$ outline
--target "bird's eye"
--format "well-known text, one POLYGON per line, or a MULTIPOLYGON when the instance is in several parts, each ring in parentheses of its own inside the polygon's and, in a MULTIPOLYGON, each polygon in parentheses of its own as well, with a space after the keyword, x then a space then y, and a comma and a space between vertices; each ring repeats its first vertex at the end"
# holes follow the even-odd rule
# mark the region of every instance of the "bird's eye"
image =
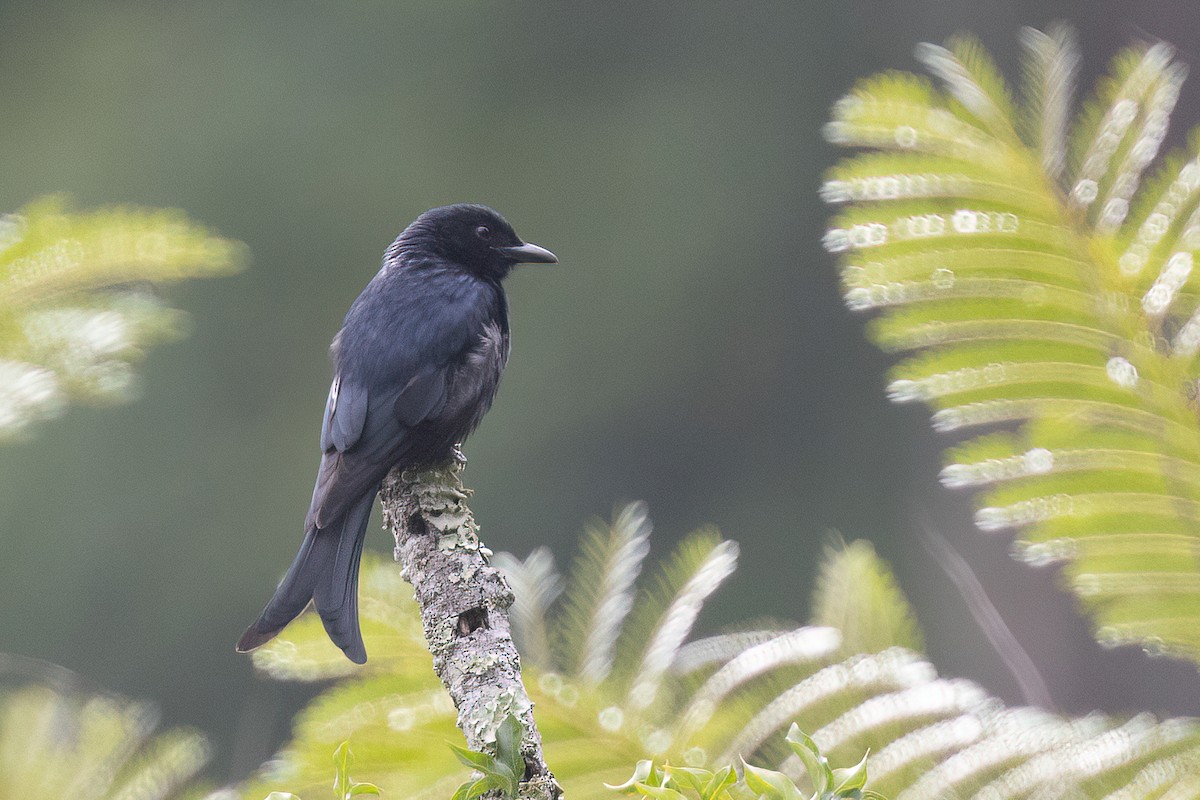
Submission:
POLYGON ((486 240, 490 238, 491 234, 491 230, 486 226, 480 226, 475 229, 476 235, 481 239, 486 240))

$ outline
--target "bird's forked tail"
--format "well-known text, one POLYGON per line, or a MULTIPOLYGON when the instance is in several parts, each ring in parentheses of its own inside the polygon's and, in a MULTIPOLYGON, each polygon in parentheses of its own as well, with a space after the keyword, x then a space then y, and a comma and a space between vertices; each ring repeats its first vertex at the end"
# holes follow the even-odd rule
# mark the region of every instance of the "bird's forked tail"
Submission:
POLYGON ((248 652, 268 642, 305 609, 311 598, 331 640, 355 663, 365 663, 366 655, 358 619, 358 575, 365 535, 376 492, 371 491, 354 503, 344 515, 324 528, 309 527, 298 553, 261 615, 243 634, 236 647, 238 652, 248 652))

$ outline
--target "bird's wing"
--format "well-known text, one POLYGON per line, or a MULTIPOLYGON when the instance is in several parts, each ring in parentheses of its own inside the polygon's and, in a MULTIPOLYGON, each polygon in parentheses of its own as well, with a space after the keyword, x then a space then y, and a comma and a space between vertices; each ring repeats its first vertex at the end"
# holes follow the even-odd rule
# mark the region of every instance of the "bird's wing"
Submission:
POLYGON ((365 491, 376 485, 396 462, 405 458, 406 448, 416 444, 410 434, 414 428, 457 411, 449 401, 449 391, 457 373, 481 338, 478 320, 449 320, 443 318, 437 345, 416 348, 424 357, 403 359, 405 363, 394 366, 390 375, 357 368, 353 363, 338 372, 330 391, 322 427, 321 444, 323 453, 308 518, 321 527, 333 521, 365 491))
MULTIPOLYGON (((343 376, 337 375, 332 382, 321 429, 320 445, 323 453, 345 452, 359 442, 367 422, 370 399, 367 388, 352 380, 343 380, 343 376)), ((395 397, 392 406, 393 415, 402 426, 411 428, 436 415, 446 402, 448 364, 440 364, 424 370, 411 378, 395 397)), ((379 421, 385 424, 389 421, 382 417, 379 421)))
POLYGON ((428 368, 412 378, 398 391, 378 391, 372 395, 361 383, 336 378, 327 405, 321 440, 323 453, 309 517, 322 527, 334 519, 345 505, 369 486, 379 481, 401 453, 410 430, 428 419, 436 418, 446 403, 448 378, 452 366, 448 363, 428 368))
POLYGON ((395 399, 392 409, 394 416, 403 426, 414 427, 429 418, 435 417, 447 401, 448 364, 442 364, 425 370, 413 377, 395 399))
POLYGON ((366 418, 368 407, 368 394, 364 387, 353 381, 344 381, 342 375, 336 375, 331 385, 321 429, 320 445, 323 452, 337 451, 343 452, 353 446, 360 438, 366 418))

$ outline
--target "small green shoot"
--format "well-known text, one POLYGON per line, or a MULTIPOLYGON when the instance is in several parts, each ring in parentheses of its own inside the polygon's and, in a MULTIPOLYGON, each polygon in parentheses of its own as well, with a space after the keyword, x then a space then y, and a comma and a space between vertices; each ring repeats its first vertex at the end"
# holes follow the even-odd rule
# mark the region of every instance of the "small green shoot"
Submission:
POLYGON ((656 768, 651 760, 639 761, 631 778, 620 785, 605 785, 610 789, 662 800, 743 800, 750 797, 759 800, 885 800, 878 793, 865 789, 867 779, 866 754, 858 764, 848 768, 833 769, 812 740, 793 724, 785 740, 805 767, 814 791, 811 795, 806 794, 784 773, 754 766, 742 761, 742 778, 730 765, 715 772, 704 769, 666 765, 656 768))
POLYGON ((499 790, 505 798, 516 798, 525 770, 525 761, 520 749, 525 727, 510 713, 501 723, 496 732, 496 754, 478 752, 454 745, 450 745, 459 761, 480 775, 460 784, 451 800, 472 800, 494 790, 499 790))
POLYGON ((348 741, 343 741, 334 752, 335 775, 333 788, 335 800, 351 800, 351 798, 370 795, 375 796, 381 795, 381 791, 375 784, 363 782, 354 782, 350 777, 349 772, 352 756, 348 741))
MULTIPOLYGON (((336 749, 333 756, 335 771, 333 786, 333 796, 335 800, 350 800, 357 797, 370 796, 379 796, 383 793, 377 786, 371 783, 353 781, 349 774, 352 756, 348 741, 343 741, 336 749)), ((265 800, 302 800, 299 796, 290 792, 274 791, 266 796, 265 800)))

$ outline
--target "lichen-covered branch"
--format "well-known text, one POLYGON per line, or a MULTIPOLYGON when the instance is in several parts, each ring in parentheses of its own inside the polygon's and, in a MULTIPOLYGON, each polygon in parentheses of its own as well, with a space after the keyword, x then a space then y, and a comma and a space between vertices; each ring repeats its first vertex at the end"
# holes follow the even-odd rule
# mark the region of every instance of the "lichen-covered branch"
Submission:
POLYGON ((472 750, 495 753, 496 728, 511 712, 525 729, 521 750, 527 765, 519 796, 522 800, 554 800, 563 794, 543 758, 541 738, 534 721, 532 703, 522 682, 519 656, 511 636, 508 612, 514 597, 502 573, 487 563, 490 552, 478 539, 478 527, 466 502, 471 493, 460 481, 461 465, 456 463, 429 470, 392 471, 382 486, 381 497, 385 523, 396 539, 395 558, 414 589, 434 667, 458 710, 458 724, 472 750))

